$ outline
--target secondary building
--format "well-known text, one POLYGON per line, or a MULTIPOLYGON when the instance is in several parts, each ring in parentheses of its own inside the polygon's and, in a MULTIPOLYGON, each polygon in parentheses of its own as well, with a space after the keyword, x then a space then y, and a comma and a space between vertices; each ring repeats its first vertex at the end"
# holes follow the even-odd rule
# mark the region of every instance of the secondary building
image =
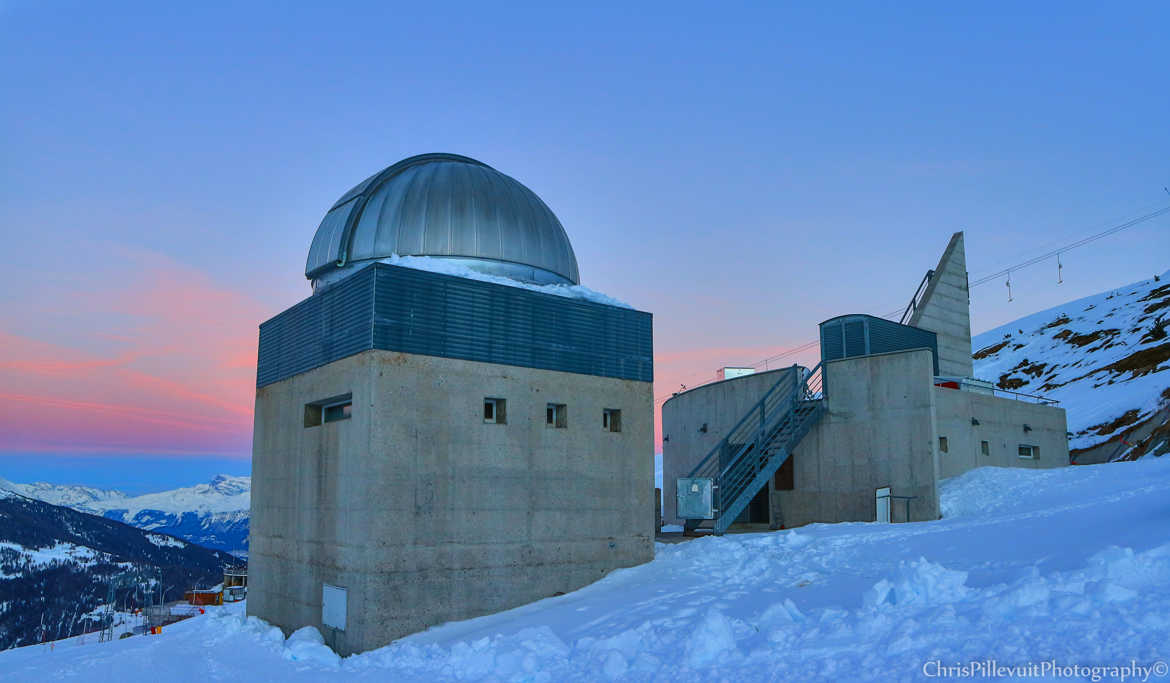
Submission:
POLYGON ((736 522, 768 523, 773 529, 817 522, 930 520, 939 518, 938 480, 984 465, 1040 468, 1068 465, 1067 425, 1064 410, 1048 399, 998 390, 993 384, 973 378, 968 290, 963 233, 953 235, 937 267, 928 272, 899 323, 866 315, 842 315, 820 324, 821 363, 811 371, 800 366, 736 376, 679 393, 662 406, 665 523, 684 524, 689 530, 708 525, 720 534, 736 522))

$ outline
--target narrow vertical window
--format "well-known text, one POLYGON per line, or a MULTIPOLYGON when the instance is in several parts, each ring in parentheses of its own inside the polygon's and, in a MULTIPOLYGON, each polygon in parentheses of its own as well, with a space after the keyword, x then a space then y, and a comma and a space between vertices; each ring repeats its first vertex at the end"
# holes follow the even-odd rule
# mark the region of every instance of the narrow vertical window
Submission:
POLYGON ((567 406, 563 404, 548 403, 546 407, 546 426, 556 428, 567 428, 567 406))
POLYGON ((602 424, 603 430, 613 432, 621 432, 621 409, 604 409, 602 416, 602 424))
POLYGON ((506 424, 506 400, 501 398, 485 398, 483 406, 483 419, 484 423, 497 424, 506 424))
POLYGON ((939 450, 941 453, 945 453, 949 452, 948 438, 944 436, 939 436, 939 450))
POLYGON ((981 453, 985 456, 989 456, 990 454, 989 442, 985 440, 981 442, 981 453))

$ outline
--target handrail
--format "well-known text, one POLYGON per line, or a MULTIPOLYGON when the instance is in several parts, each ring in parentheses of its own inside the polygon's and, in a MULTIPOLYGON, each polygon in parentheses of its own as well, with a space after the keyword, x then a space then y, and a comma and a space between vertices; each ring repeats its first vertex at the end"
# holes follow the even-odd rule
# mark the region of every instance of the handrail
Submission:
POLYGON ((794 384, 793 391, 785 410, 773 412, 780 416, 776 419, 766 422, 762 418, 758 437, 753 441, 745 444, 736 452, 734 457, 728 459, 727 464, 720 473, 721 478, 725 476, 740 464, 743 454, 749 447, 753 446, 764 438, 765 434, 770 434, 788 415, 795 408, 798 401, 817 400, 823 396, 822 385, 823 372, 820 372, 823 363, 818 363, 815 367, 794 384), (815 384, 815 391, 810 389, 815 384))
MULTIPOLYGON (((1058 406, 1061 402, 1056 399, 1047 398, 1047 397, 1008 390, 996 387, 992 389, 993 395, 997 395, 1001 393, 1005 394, 1009 394, 1013 397, 1023 397, 1029 399, 1033 399, 1035 403, 1043 405, 1058 406)), ((1018 398, 1014 400, 1022 400, 1018 398)))
POLYGON ((823 362, 819 362, 813 369, 809 371, 804 380, 803 396, 803 400, 817 400, 823 398, 824 394, 823 362))
MULTIPOLYGON (((792 374, 785 373, 744 415, 689 473, 689 478, 711 478, 715 487, 715 520, 722 520, 725 514, 742 506, 742 496, 754 477, 758 476, 761 464, 776 455, 765 450, 784 428, 785 422, 794 420, 802 406, 821 400, 825 396, 822 363, 818 363, 811 371, 794 364, 792 374), (728 452, 733 445, 736 450, 728 452)), ((720 527, 717 523, 716 533, 720 533, 720 527)))
POLYGON ((802 367, 782 410, 775 410, 771 416, 760 414, 760 427, 754 439, 747 440, 726 463, 716 480, 715 497, 714 533, 722 534, 748 502, 746 496, 764 476, 768 476, 791 455, 791 450, 811 427, 810 418, 820 413, 823 394, 823 368, 819 364, 809 371, 802 367), (788 435, 777 442, 784 434, 788 435))
MULTIPOLYGON (((692 470, 688 477, 696 477, 700 473, 716 454, 721 452, 730 442, 730 438, 734 435, 738 435, 740 428, 759 412, 766 413, 767 404, 772 401, 774 395, 779 387, 790 379, 788 373, 784 373, 760 400, 755 403, 744 415, 711 450, 692 470)), ((793 385, 799 384, 799 380, 794 380, 793 385)), ((792 368, 800 368, 795 363, 792 368)))
MULTIPOLYGON (((750 448, 756 445, 762 438, 764 433, 770 431, 769 425, 780 420, 790 413, 794 402, 793 397, 784 403, 786 409, 772 412, 780 414, 779 419, 767 422, 761 421, 760 428, 757 430, 758 434, 757 438, 744 442, 735 452, 732 456, 728 458, 725 465, 720 472, 720 476, 724 477, 734 468, 738 465, 744 453, 750 448)), ((796 394, 795 390, 792 394, 796 394)))
POLYGON ((935 271, 932 269, 927 271, 903 313, 899 321, 900 324, 907 324, 907 320, 909 320, 913 313, 917 311, 920 296, 933 276, 935 271))

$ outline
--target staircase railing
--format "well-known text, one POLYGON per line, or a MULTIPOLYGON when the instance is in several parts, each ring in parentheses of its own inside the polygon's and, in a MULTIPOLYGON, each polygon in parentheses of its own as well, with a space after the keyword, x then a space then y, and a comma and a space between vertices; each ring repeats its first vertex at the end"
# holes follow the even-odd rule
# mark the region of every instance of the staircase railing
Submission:
MULTIPOLYGON (((791 373, 784 373, 756 404, 751 407, 739 421, 707 454, 693 469, 687 477, 696 478, 717 478, 726 465, 735 459, 754 439, 769 416, 774 416, 778 411, 783 412, 787 410, 787 404, 791 399, 791 390, 796 376, 791 373)), ((792 367, 799 372, 799 366, 792 367)))
POLYGON ((921 302, 921 298, 934 274, 936 272, 932 269, 927 271, 911 299, 908 305, 901 315, 899 322, 901 324, 908 324, 917 310, 921 302))
MULTIPOLYGON (((722 534, 739 515, 759 489, 790 455, 792 450, 820 416, 822 399, 824 395, 823 374, 819 363, 812 371, 794 365, 792 371, 785 373, 693 469, 687 477, 712 479, 715 533, 722 534)), ((696 529, 702 520, 687 519, 687 529, 696 529)))

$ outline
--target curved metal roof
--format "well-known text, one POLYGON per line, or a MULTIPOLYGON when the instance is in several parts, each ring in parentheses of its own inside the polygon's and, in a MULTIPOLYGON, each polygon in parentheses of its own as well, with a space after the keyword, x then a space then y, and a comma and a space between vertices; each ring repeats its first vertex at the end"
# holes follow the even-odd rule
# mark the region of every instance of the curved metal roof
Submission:
POLYGON ((449 257, 489 272, 532 281, 579 283, 578 267, 570 241, 558 219, 537 195, 514 179, 477 160, 453 154, 425 154, 405 159, 371 176, 343 195, 324 217, 314 237, 307 260, 306 277, 315 281, 358 263, 399 255, 449 257))

